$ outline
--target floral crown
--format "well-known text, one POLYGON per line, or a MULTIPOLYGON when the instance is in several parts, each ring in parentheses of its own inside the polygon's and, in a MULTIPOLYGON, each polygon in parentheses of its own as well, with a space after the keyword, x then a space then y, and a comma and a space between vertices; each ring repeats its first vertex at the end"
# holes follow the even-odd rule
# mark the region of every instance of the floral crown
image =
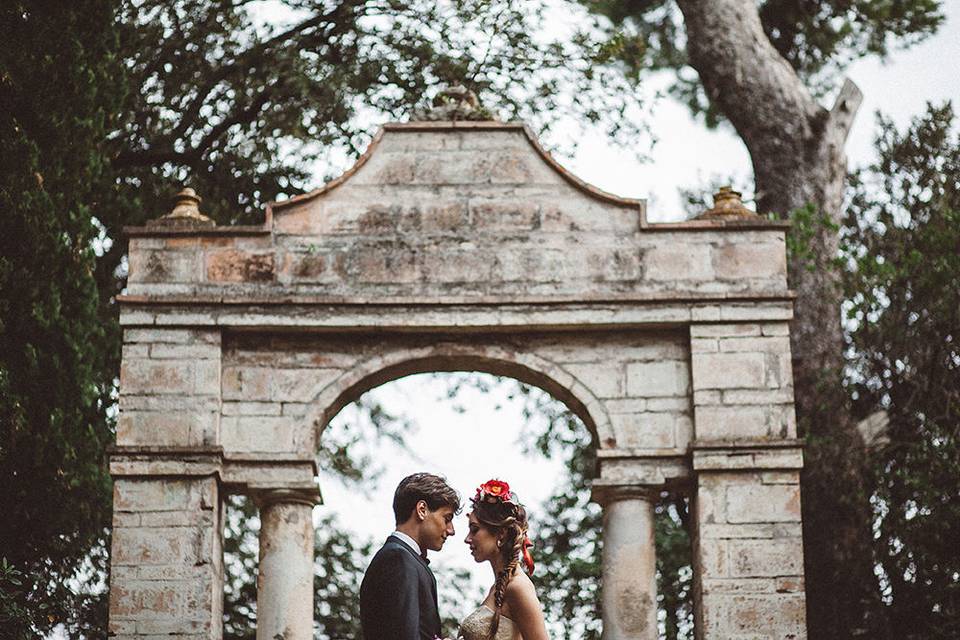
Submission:
POLYGON ((517 504, 515 495, 511 491, 508 483, 495 479, 491 479, 477 487, 476 493, 472 500, 473 504, 484 503, 495 504, 500 503, 517 504))

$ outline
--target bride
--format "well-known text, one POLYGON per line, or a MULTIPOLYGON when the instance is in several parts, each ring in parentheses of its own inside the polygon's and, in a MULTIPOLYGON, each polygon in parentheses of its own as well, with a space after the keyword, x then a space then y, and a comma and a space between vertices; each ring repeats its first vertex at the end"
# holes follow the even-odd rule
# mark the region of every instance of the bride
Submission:
POLYGON ((506 481, 490 480, 480 486, 471 500, 473 510, 468 514, 469 530, 465 540, 476 563, 489 562, 494 574, 494 582, 480 607, 461 622, 460 640, 548 640, 541 606, 530 577, 534 569, 534 563, 528 549, 531 543, 527 535, 527 518, 525 509, 517 500, 506 481), (525 573, 519 566, 522 557, 525 573))

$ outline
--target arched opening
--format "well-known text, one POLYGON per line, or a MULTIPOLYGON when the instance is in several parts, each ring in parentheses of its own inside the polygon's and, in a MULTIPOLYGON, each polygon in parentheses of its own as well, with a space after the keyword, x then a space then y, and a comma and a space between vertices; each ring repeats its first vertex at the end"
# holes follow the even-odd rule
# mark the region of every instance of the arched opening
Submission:
MULTIPOLYGON (((318 394, 311 420, 316 422, 324 504, 314 512, 317 537, 315 568, 315 621, 321 637, 349 637, 358 621, 356 596, 364 567, 393 526, 390 502, 396 483, 410 471, 429 470, 446 476, 466 500, 476 485, 492 476, 509 480, 530 509, 539 571, 535 577, 553 638, 597 638, 601 628, 600 583, 601 507, 591 500, 589 484, 594 475, 597 434, 596 421, 586 408, 596 399, 582 400, 546 373, 552 363, 530 356, 511 361, 482 353, 444 353, 390 361, 382 356, 353 368, 318 394), (359 470, 374 483, 344 476, 359 470), (438 437, 439 445, 424 451, 423 441, 438 437), (423 406, 441 407, 432 418, 424 415, 423 406), (409 438, 410 426, 419 426, 419 438, 409 438), (504 444, 501 448, 480 446, 484 441, 504 444), (396 435, 404 436, 403 446, 395 444, 396 435), (358 454, 352 447, 369 449, 358 454)), ((664 494, 657 504, 657 536, 671 548, 658 550, 659 638, 692 638, 689 622, 690 577, 689 544, 676 512, 677 497, 664 494)), ((456 622, 478 605, 491 581, 486 567, 475 566, 462 545, 466 518, 460 515, 456 535, 439 554, 431 555, 440 588, 440 606, 448 635, 455 638, 456 622)), ((246 543, 256 545, 256 532, 251 530, 246 543)), ((236 611, 236 602, 228 604, 228 616, 236 611)), ((242 634, 226 633, 227 638, 243 638, 242 634)))
POLYGON ((476 372, 514 379, 522 383, 539 388, 567 407, 571 414, 575 415, 591 433, 597 446, 613 446, 616 441, 607 415, 601 403, 586 385, 558 365, 541 357, 527 353, 516 353, 497 346, 469 346, 462 343, 442 343, 431 347, 375 356, 359 363, 321 391, 314 400, 311 415, 317 428, 317 440, 322 436, 322 431, 330 421, 343 407, 359 398, 365 392, 393 380, 421 373, 462 372, 476 372))

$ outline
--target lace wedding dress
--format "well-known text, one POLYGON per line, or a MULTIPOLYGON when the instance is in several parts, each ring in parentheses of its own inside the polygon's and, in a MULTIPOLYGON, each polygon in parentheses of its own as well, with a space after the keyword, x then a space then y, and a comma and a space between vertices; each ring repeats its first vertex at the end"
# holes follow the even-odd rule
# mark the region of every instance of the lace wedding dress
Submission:
MULTIPOLYGON (((461 623, 458 640, 488 640, 489 633, 494 615, 493 611, 485 606, 481 606, 465 618, 461 623)), ((518 640, 521 636, 511 620, 501 615, 497 632, 493 640, 518 640)))

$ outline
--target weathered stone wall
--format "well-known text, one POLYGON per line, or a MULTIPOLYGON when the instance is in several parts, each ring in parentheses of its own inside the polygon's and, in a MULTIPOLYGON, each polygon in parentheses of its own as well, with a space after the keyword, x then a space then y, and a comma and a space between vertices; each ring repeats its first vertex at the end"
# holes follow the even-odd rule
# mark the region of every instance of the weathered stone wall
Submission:
POLYGON ((628 450, 649 450, 661 455, 685 455, 692 433, 692 411, 689 394, 690 375, 687 339, 683 332, 627 332, 616 334, 573 334, 562 332, 485 336, 482 346, 475 339, 450 335, 390 336, 363 334, 325 334, 308 338, 241 333, 230 336, 224 346, 222 444, 228 457, 234 453, 292 453, 315 450, 315 427, 324 425, 332 411, 384 380, 384 371, 390 376, 438 370, 485 370, 541 385, 561 399, 568 399, 589 426, 597 425, 604 447, 628 450), (355 371, 369 371, 372 375, 357 379, 355 371))
POLYGON ((254 495, 270 525, 260 531, 268 559, 260 566, 261 635, 309 640, 311 508, 317 498, 315 455, 323 427, 342 407, 367 389, 404 375, 429 371, 478 370, 510 376, 542 387, 576 412, 597 436, 599 472, 593 491, 605 508, 604 620, 606 640, 647 640, 656 636, 652 505, 662 489, 690 494, 694 507, 698 638, 803 639, 803 582, 798 473, 802 460, 796 437, 788 330, 793 300, 786 284, 783 224, 719 206, 700 219, 678 224, 648 224, 643 203, 602 193, 563 171, 521 126, 489 122, 390 124, 353 169, 321 190, 268 207, 264 225, 218 228, 200 214, 194 194, 184 191, 175 211, 148 227, 130 229, 129 287, 121 298, 124 339, 117 446, 110 460, 116 488, 111 585, 111 630, 119 639, 219 638, 222 600, 222 497, 234 491, 254 495))
POLYGON ((114 510, 111 555, 110 586, 110 634, 119 638, 153 639, 158 638, 220 638, 222 634, 223 579, 222 574, 222 510, 218 482, 213 476, 169 478, 116 478, 114 485, 114 510))
POLYGON ((547 163, 522 126, 495 124, 473 130, 435 130, 421 125, 391 125, 345 182, 272 207, 272 233, 195 237, 132 237, 129 295, 214 293, 218 295, 285 294, 337 296, 372 299, 413 296, 419 299, 488 296, 571 296, 588 299, 621 294, 678 297, 695 294, 780 294, 785 288, 786 266, 782 231, 762 224, 738 224, 733 234, 725 224, 646 225, 642 203, 603 195, 572 183, 573 178, 547 163))
POLYGON ((221 386, 221 332, 215 328, 190 329, 178 328, 127 328, 124 333, 120 382, 120 414, 117 430, 117 445, 140 445, 192 447, 215 445, 220 443, 219 433, 221 386))
POLYGON ((697 447, 693 453, 693 468, 699 479, 693 501, 695 528, 695 572, 699 624, 697 638, 805 638, 805 610, 799 476, 802 459, 796 437, 791 360, 788 326, 784 323, 702 324, 691 326, 691 358, 697 447))

